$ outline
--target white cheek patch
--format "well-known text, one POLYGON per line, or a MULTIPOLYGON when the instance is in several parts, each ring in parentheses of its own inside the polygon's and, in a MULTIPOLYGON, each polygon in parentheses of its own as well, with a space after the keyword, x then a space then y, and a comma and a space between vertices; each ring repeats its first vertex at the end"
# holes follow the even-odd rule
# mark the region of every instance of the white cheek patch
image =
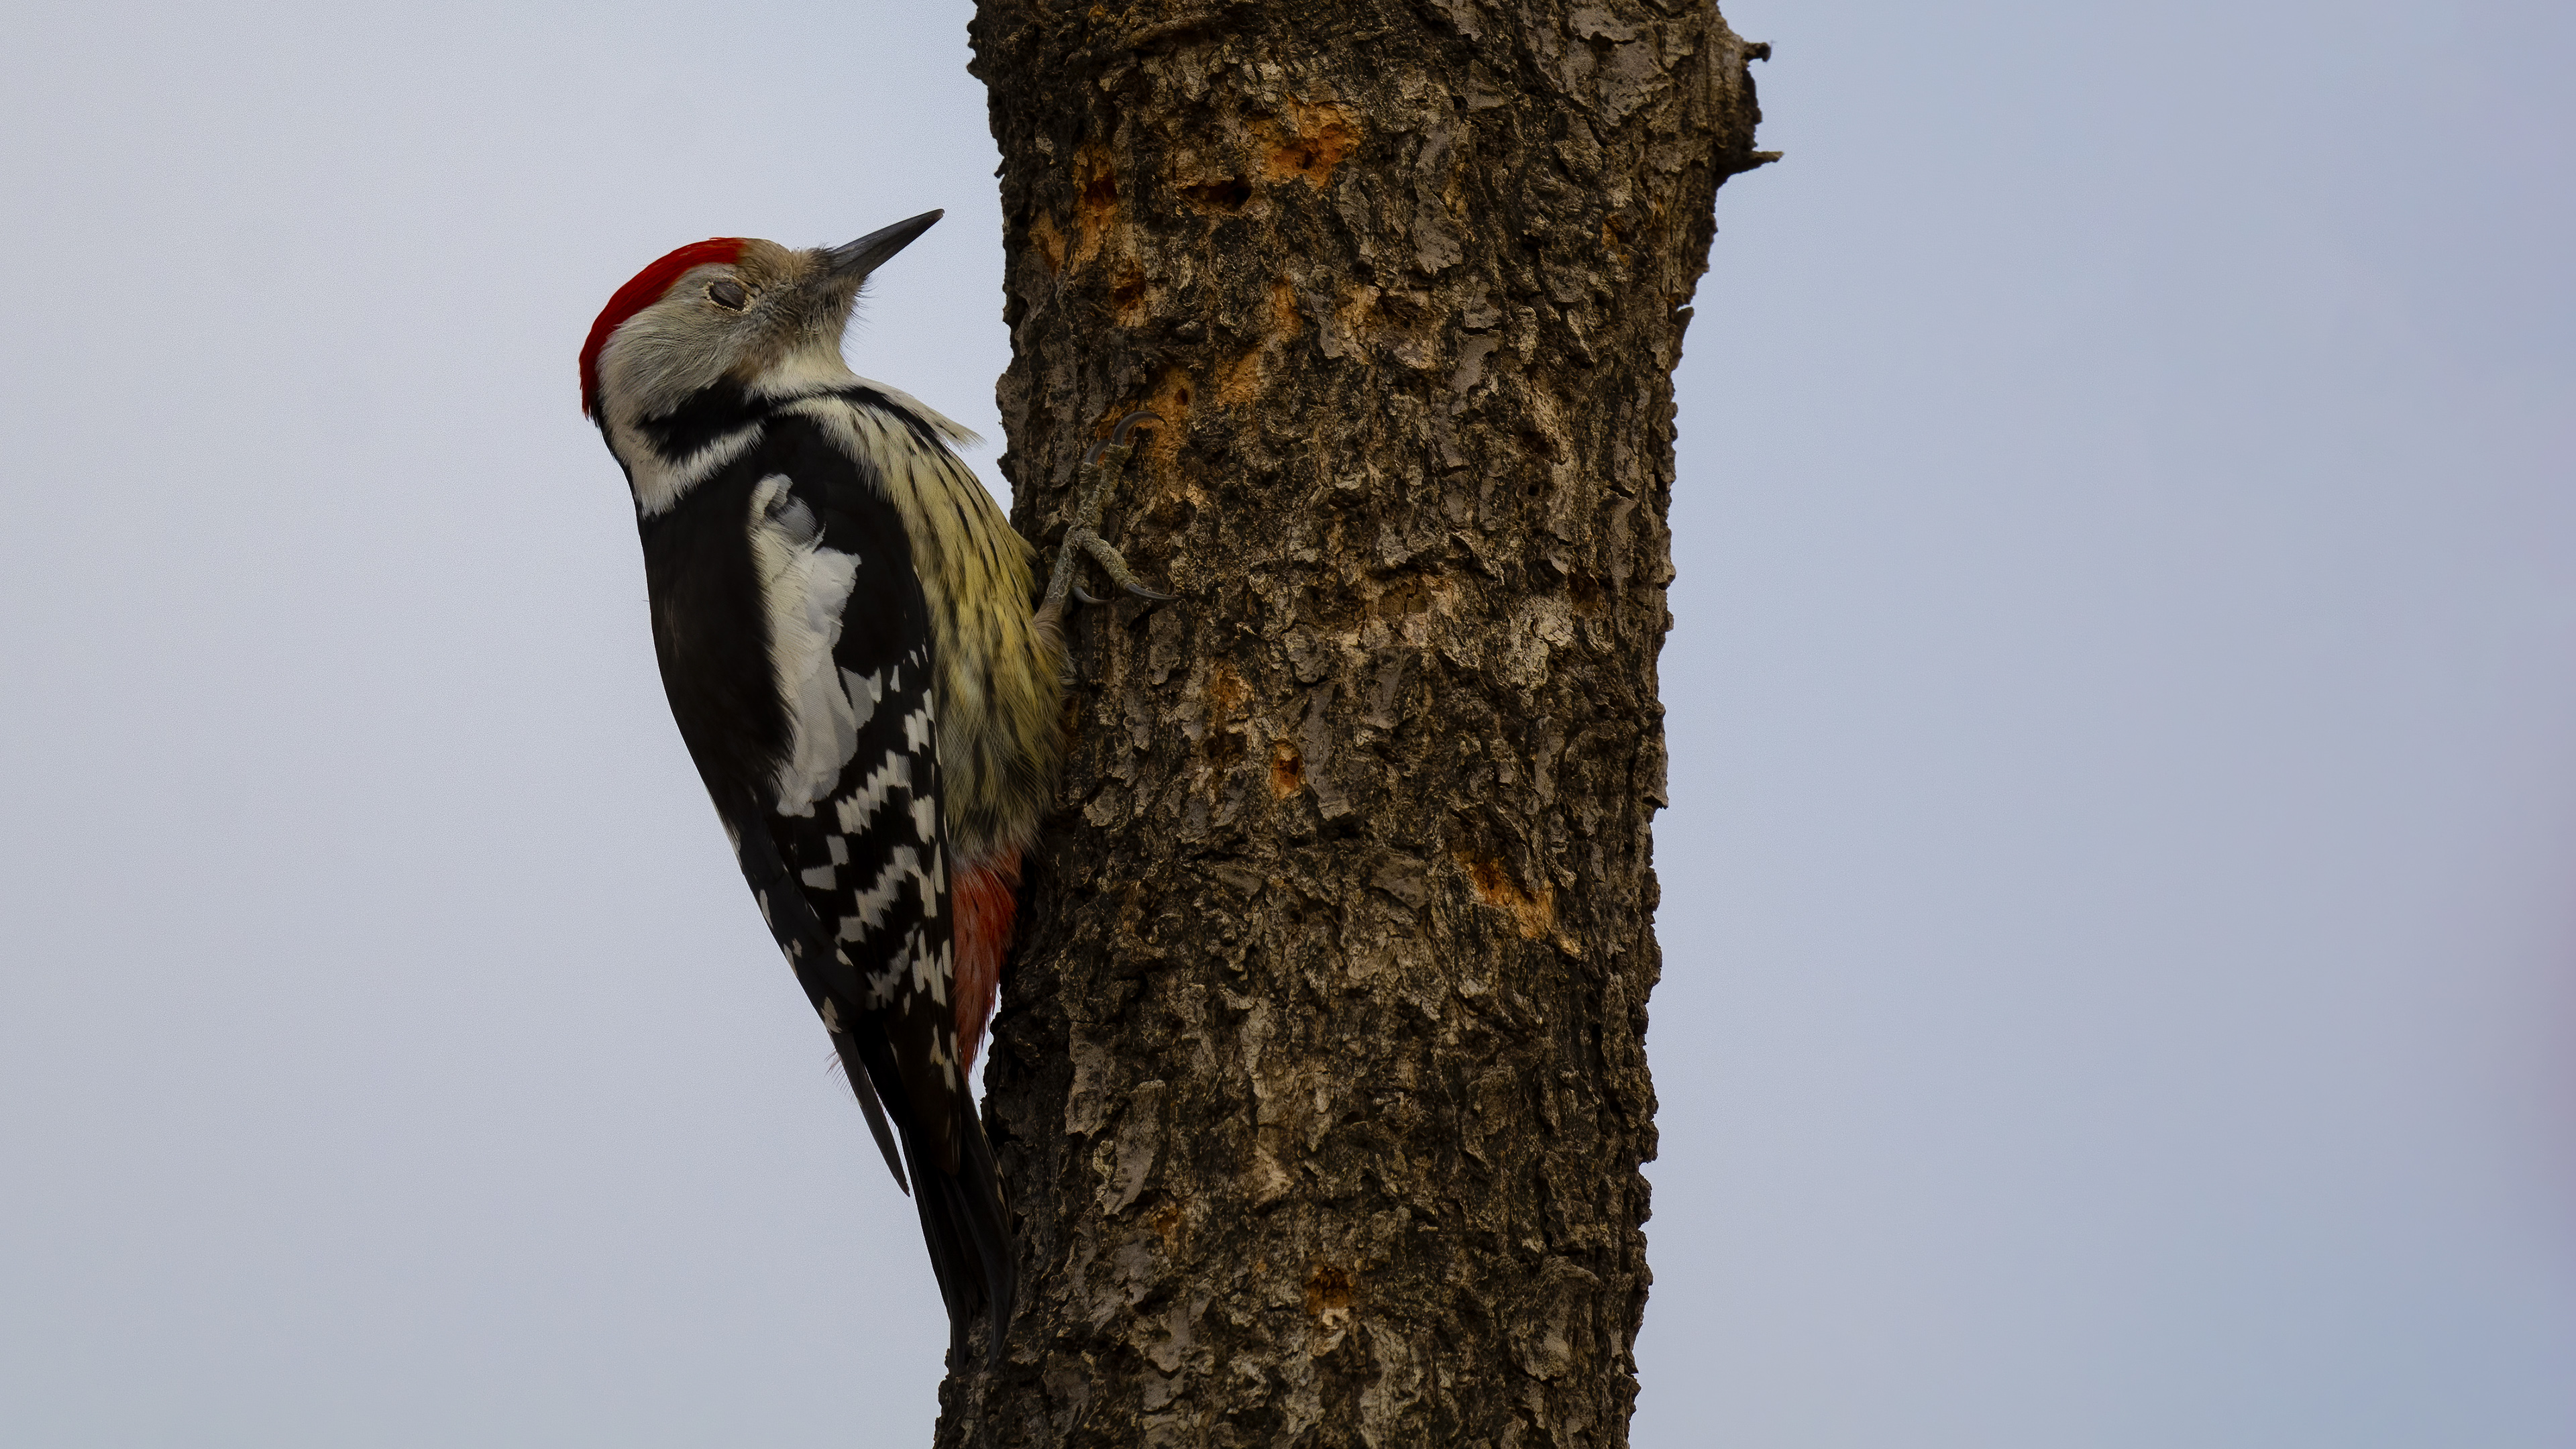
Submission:
POLYGON ((668 512, 685 493, 749 451, 763 439, 763 426, 754 424, 744 429, 729 433, 675 463, 665 463, 653 449, 633 437, 630 429, 615 428, 625 439, 616 449, 618 456, 629 464, 631 484, 640 514, 649 518, 668 512))
POLYGON ((841 615, 856 581, 857 558, 822 546, 810 510, 792 497, 786 477, 773 475, 758 482, 751 498, 749 529, 770 630, 770 655, 779 696, 787 708, 791 742, 776 778, 779 814, 805 817, 830 792, 855 751, 860 720, 831 657, 841 629, 841 615))

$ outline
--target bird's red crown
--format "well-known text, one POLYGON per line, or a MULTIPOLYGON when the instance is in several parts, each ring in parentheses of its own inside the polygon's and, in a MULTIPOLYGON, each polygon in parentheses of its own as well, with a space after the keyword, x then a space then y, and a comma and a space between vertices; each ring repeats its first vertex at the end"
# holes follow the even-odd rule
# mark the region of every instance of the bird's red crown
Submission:
POLYGON ((614 293, 593 324, 579 358, 584 416, 596 416, 599 390, 599 358, 609 338, 623 322, 660 300, 677 278, 703 265, 728 265, 738 261, 746 242, 740 238, 713 238, 679 247, 648 265, 614 293))

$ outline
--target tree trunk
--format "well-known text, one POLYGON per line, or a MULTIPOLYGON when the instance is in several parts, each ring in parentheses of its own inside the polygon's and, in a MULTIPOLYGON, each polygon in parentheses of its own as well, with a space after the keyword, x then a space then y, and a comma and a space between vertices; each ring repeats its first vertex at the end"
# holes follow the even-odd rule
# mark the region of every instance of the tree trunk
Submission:
POLYGON ((1649 824, 1665 793, 1656 663, 1667 615, 1674 367, 1722 178, 1757 164, 1748 46, 1691 0, 1295 0, 1109 8, 983 0, 971 31, 1001 153, 1013 365, 999 386, 1017 525, 1049 546, 1063 533, 1081 453, 1129 410, 1156 411, 1102 529, 1176 604, 1123 601, 1076 615, 1065 795, 1041 845, 988 1072, 988 1116, 1021 1224, 1024 1288, 1008 1362, 960 1364, 943 1390, 942 1445, 1623 1445, 1634 1396, 1654 1101, 1641 1041, 1658 966, 1649 824))

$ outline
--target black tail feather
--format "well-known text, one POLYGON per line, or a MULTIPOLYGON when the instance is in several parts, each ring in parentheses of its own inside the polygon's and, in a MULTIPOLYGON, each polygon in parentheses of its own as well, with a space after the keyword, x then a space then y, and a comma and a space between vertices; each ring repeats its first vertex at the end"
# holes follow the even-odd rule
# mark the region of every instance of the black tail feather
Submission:
POLYGON ((1000 1365, 1016 1299, 1016 1271, 1007 1215, 991 1150, 980 1123, 971 1116, 964 1118, 959 1170, 954 1175, 943 1172, 906 1138, 914 1178, 926 1188, 914 1194, 930 1256, 950 1315, 952 1356, 959 1365, 967 1361, 969 1328, 978 1309, 990 1307, 986 1366, 1000 1365))
POLYGON ((949 1173, 916 1128, 887 1043, 872 1022, 855 1032, 867 1072, 898 1123, 925 1241, 950 1321, 952 1362, 967 1362, 970 1329, 978 1310, 990 1307, 986 1366, 999 1366, 1016 1301, 1016 1262, 1006 1205, 990 1143, 971 1104, 958 1117, 960 1145, 957 1171, 949 1173))
POLYGON ((843 1071, 862 1109, 872 1135, 898 1187, 908 1195, 911 1191, 898 1151, 896 1141, 867 1069, 846 1036, 836 1034, 833 1039, 843 1071))

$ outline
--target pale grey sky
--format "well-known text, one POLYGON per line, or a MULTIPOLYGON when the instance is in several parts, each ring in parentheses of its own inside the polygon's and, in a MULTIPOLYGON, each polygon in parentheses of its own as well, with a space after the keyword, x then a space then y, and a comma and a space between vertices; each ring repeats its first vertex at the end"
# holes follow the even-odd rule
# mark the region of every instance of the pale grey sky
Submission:
MULTIPOLYGON (((1675 804, 1658 833, 1667 968, 1650 1043, 1664 1109, 1638 1445, 1840 1449, 2527 1446, 2576 1443, 2576 111, 2576 14, 2545 4, 1741 4, 1782 165, 1730 184, 1683 374, 1670 701, 1675 804)), ((624 490, 578 410, 572 358, 606 292, 660 250, 713 232, 832 242, 935 205, 950 217, 883 277, 853 359, 997 438, 990 383, 1005 362, 991 150, 956 3, 797 7, 25 8, 0 55, 0 218, 19 263, 0 375, 8 523, 0 551, 0 1441, 14 1446, 909 1445, 926 1441, 944 1332, 917 1240, 733 871, 658 697, 624 490)))

